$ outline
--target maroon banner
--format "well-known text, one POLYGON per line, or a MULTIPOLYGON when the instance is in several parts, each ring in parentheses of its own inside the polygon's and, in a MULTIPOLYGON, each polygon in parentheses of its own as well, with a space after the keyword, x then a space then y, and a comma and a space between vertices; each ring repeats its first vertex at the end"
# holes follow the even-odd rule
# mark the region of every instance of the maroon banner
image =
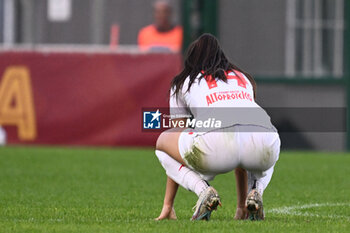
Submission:
POLYGON ((112 54, 66 53, 12 52, 2 52, 0 56, 0 123, 6 131, 9 144, 45 144, 78 145, 136 146, 153 145, 159 133, 148 133, 142 132, 142 107, 168 107, 170 81, 181 69, 181 56, 176 54, 112 54))

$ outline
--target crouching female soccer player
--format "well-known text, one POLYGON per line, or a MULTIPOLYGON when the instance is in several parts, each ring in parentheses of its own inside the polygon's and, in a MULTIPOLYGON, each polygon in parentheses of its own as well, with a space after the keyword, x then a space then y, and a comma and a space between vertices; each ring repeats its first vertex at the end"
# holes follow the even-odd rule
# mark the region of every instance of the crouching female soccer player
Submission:
POLYGON ((199 198, 191 220, 209 220, 211 213, 221 202, 217 191, 206 182, 212 180, 215 175, 225 173, 236 169, 238 204, 235 219, 243 219, 247 216, 252 220, 263 220, 264 216, 262 198, 263 192, 270 181, 274 166, 279 157, 280 143, 279 135, 271 123, 270 118, 266 113, 255 101, 255 83, 253 78, 247 73, 228 61, 216 38, 209 34, 204 34, 189 47, 182 72, 174 78, 171 85, 170 108, 171 115, 177 114, 182 115, 190 114, 196 119, 206 119, 206 113, 212 113, 221 109, 228 111, 232 110, 232 115, 226 116, 223 124, 220 128, 204 132, 194 129, 182 129, 176 128, 164 132, 159 136, 156 146, 156 154, 168 177, 163 207, 160 215, 156 220, 167 219, 176 219, 173 203, 179 185, 197 194, 199 198), (237 116, 248 109, 253 110, 251 116, 237 116))

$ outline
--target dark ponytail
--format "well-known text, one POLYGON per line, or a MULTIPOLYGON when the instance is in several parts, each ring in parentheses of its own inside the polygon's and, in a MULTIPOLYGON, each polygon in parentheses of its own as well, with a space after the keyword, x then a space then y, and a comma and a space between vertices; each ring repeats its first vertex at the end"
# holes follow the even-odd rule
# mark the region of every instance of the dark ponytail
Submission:
POLYGON ((187 51, 184 62, 184 67, 182 71, 176 76, 174 78, 171 83, 171 86, 174 90, 174 95, 178 95, 179 92, 182 88, 185 81, 188 76, 189 78, 189 83, 187 91, 189 91, 198 74, 202 74, 200 80, 204 77, 208 76, 215 77, 215 79, 220 80, 227 82, 226 71, 232 70, 233 72, 236 70, 244 74, 249 80, 253 87, 254 95, 255 99, 256 85, 255 81, 252 76, 235 65, 228 60, 220 46, 216 38, 212 34, 205 33, 190 45, 187 51))

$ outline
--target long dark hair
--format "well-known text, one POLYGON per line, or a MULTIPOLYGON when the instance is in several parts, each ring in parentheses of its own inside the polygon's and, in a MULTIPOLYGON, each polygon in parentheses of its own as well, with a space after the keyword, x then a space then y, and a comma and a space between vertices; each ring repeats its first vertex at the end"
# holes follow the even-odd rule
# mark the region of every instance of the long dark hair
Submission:
POLYGON ((227 83, 226 71, 232 70, 233 72, 236 70, 244 74, 249 80, 253 87, 254 95, 255 99, 256 84, 252 76, 235 65, 228 60, 219 44, 218 40, 211 34, 206 33, 202 35, 195 41, 188 48, 184 62, 184 68, 178 75, 174 77, 171 83, 171 86, 174 90, 174 95, 177 96, 183 85, 187 77, 189 77, 189 83, 187 91, 189 91, 191 86, 197 77, 201 73, 200 81, 204 77, 206 77, 210 75, 217 80, 221 80, 227 83))

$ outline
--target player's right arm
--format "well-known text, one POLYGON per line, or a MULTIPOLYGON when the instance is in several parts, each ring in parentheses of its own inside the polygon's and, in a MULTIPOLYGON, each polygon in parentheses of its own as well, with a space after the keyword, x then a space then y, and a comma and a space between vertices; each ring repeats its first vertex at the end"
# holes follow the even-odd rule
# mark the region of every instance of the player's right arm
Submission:
MULTIPOLYGON (((174 202, 179 185, 173 180, 168 176, 167 178, 166 189, 163 204, 162 210, 159 216, 154 220, 172 219, 176 219, 176 216, 174 208, 174 202)), ((178 116, 183 116, 189 113, 186 112, 188 111, 184 111, 186 106, 183 100, 177 99, 176 96, 171 93, 170 98, 169 104, 170 108, 170 115, 172 115, 171 120, 174 124, 171 125, 179 125, 179 122, 184 122, 188 119, 184 117, 175 117, 178 116)))
POLYGON ((186 125, 186 122, 188 118, 188 117, 185 116, 190 116, 191 114, 188 109, 188 107, 181 94, 181 91, 178 95, 174 95, 174 91, 172 88, 170 95, 169 105, 170 109, 171 121, 175 123, 171 125, 179 125, 179 122, 184 122, 184 125, 186 125))

